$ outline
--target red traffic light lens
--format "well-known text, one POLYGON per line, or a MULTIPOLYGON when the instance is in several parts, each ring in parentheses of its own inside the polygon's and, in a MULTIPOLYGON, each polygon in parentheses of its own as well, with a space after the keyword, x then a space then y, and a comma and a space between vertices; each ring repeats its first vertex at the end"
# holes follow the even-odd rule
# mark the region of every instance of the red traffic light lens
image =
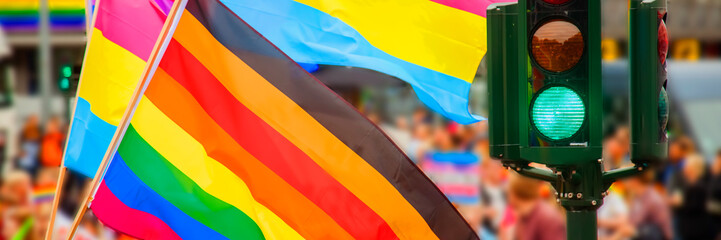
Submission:
POLYGON ((660 22, 658 32, 658 50, 659 58, 662 64, 665 63, 667 57, 668 51, 668 44, 669 42, 667 29, 664 20, 660 20, 660 22))
POLYGON ((551 4, 558 5, 566 3, 570 1, 571 0, 542 0, 545 2, 551 4))
POLYGON ((582 34, 578 28, 573 24, 564 20, 552 20, 545 23, 534 32, 532 40, 532 54, 535 61, 545 70, 555 72, 563 72, 568 70, 575 66, 581 58, 583 54, 585 45, 582 34))

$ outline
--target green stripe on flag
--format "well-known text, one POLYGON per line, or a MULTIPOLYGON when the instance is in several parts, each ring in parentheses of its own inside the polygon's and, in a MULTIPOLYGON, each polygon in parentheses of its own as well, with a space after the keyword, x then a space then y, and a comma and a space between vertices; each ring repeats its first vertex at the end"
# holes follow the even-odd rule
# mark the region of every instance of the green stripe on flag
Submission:
POLYGON ((243 212, 231 205, 216 198, 205 191, 173 165, 144 140, 131 125, 128 129, 120 146, 118 152, 129 168, 147 185, 161 196, 188 215, 230 239, 264 239, 263 233, 255 222, 243 212))

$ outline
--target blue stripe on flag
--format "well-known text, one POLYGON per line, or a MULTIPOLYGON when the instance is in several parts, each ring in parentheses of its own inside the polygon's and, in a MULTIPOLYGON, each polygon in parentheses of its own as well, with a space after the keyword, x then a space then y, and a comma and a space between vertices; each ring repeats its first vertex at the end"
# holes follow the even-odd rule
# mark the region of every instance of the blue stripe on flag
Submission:
POLYGON ((471 114, 468 107, 468 99, 471 84, 461 79, 444 74, 394 57, 373 46, 357 31, 340 20, 314 8, 294 1, 286 0, 267 0, 263 1, 247 0, 220 0, 230 9, 297 62, 359 67, 379 71, 399 78, 411 84, 422 102, 435 111, 461 124, 468 124, 479 121, 485 118, 471 114))
POLYGON ((70 133, 68 140, 64 165, 70 169, 89 177, 93 178, 104 156, 117 127, 108 123, 101 119, 91 112, 89 102, 82 98, 78 97, 70 133))

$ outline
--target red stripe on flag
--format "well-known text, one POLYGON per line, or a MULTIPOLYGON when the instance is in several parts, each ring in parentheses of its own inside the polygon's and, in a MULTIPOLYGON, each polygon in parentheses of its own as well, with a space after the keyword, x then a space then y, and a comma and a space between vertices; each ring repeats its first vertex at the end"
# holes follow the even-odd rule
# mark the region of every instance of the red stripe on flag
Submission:
POLYGON ((353 239, 353 237, 327 214, 314 203, 240 146, 231 136, 220 127, 182 86, 171 78, 164 70, 158 69, 145 94, 152 103, 194 138, 202 144, 209 156, 225 166, 246 183, 255 199, 272 211, 307 239, 353 239), (307 224, 309 219, 313 219, 313 224, 307 224))
POLYGON ((174 39, 168 47, 159 66, 189 91, 211 117, 243 147, 254 156, 325 211, 353 236, 359 239, 389 239, 398 238, 386 222, 357 197, 315 163, 312 159, 290 142, 241 103, 195 58, 174 39))

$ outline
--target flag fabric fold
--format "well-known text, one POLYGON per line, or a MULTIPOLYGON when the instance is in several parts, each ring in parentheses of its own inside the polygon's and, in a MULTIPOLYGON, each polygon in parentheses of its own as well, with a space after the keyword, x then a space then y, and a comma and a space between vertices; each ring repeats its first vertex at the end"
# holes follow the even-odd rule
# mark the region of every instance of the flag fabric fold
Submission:
POLYGON ((96 7, 94 23, 87 48, 81 75, 76 102, 64 158, 64 166, 88 177, 94 176, 116 130, 120 120, 126 109, 143 71, 147 60, 154 46, 165 20, 167 12, 163 12, 156 1, 161 2, 170 0, 100 0, 96 7))
POLYGON ((292 58, 299 62, 359 67, 371 69, 391 75, 409 83, 414 89, 420 100, 430 108, 459 123, 468 124, 486 119, 469 112, 469 91, 480 61, 486 51, 486 27, 485 12, 487 7, 496 0, 449 1, 445 0, 358 1, 354 0, 280 0, 255 1, 251 0, 222 0, 229 8, 292 58))
POLYGON ((108 226, 139 238, 227 239, 477 239, 476 235, 451 204, 431 182, 378 128, 263 37, 218 0, 190 0, 183 12, 158 67, 146 89, 91 207, 98 218, 108 226), (123 217, 117 208, 129 214, 123 217))

